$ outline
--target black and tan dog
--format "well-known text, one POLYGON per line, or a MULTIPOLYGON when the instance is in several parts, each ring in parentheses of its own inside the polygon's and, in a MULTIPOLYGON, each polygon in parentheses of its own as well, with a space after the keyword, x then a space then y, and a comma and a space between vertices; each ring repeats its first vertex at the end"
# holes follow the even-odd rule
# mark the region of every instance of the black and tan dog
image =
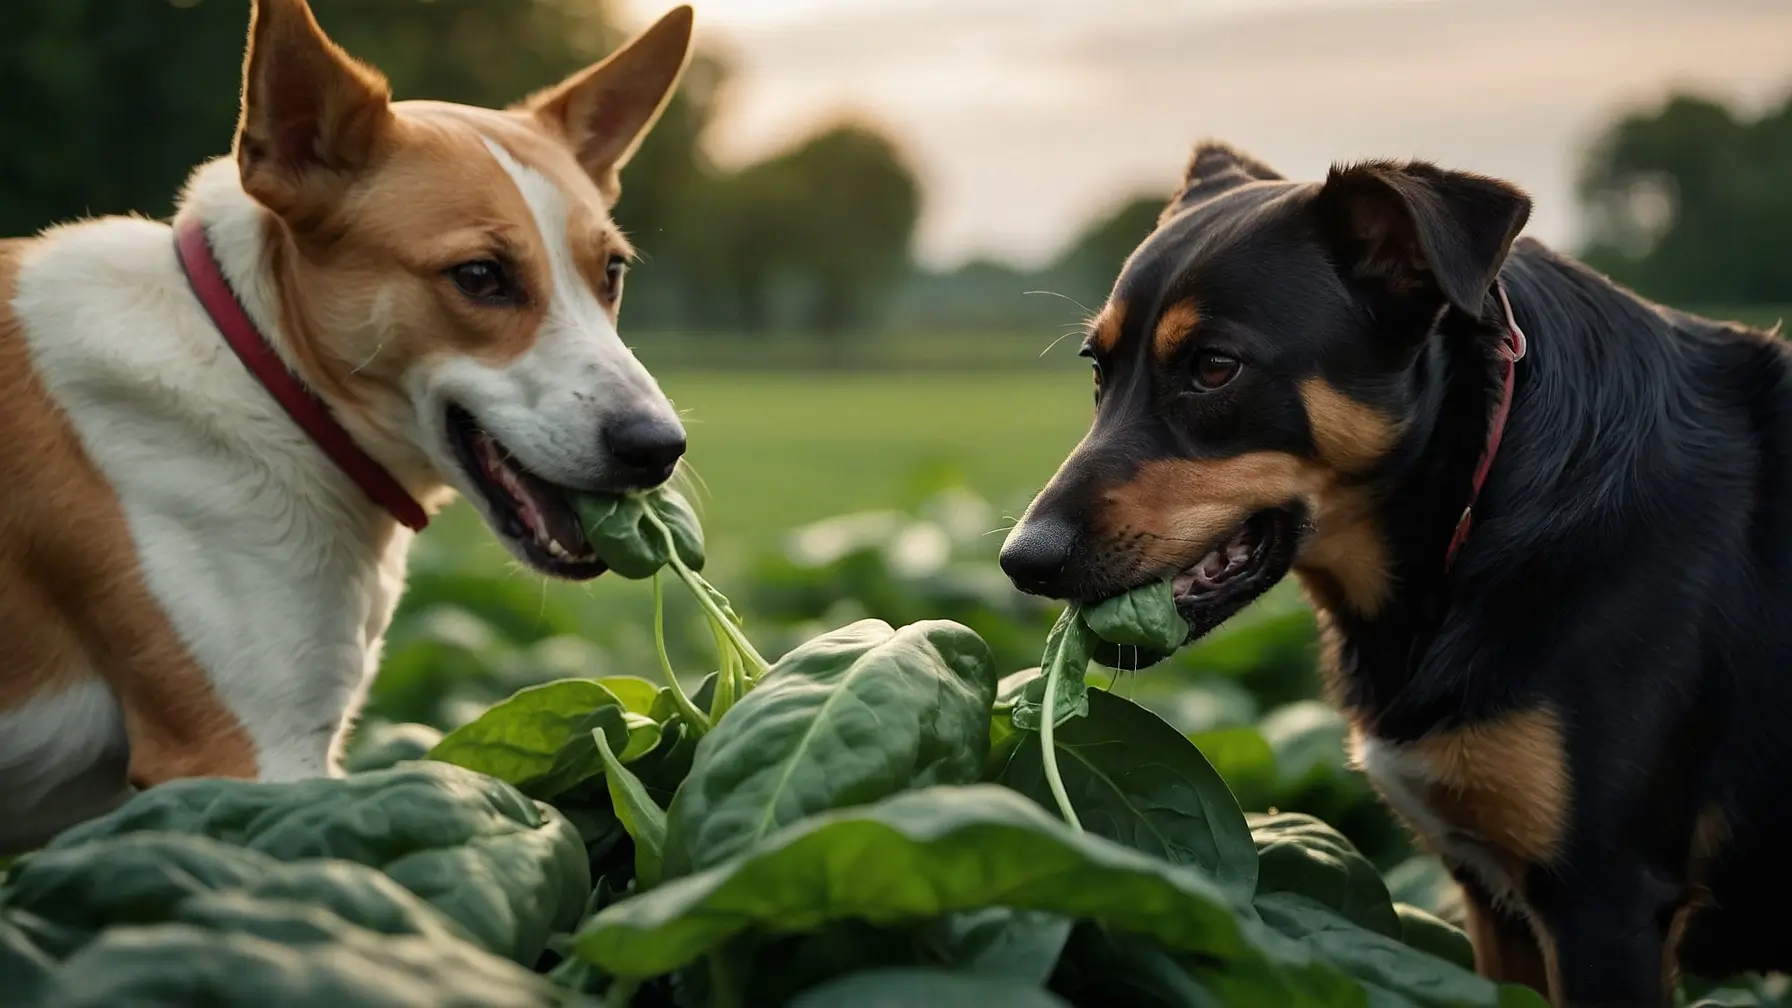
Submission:
POLYGON ((1125 267, 1086 341, 1096 378, 1095 422, 1003 547, 1001 566, 1027 591, 1088 602, 1173 574, 1192 637, 1210 630, 1293 570, 1318 614, 1329 690, 1352 722, 1356 759, 1391 806, 1464 884, 1479 970, 1546 990, 1557 1005, 1663 1005, 1678 967, 1705 975, 1792 967, 1792 930, 1782 922, 1792 887, 1792 732, 1792 388, 1792 360, 1769 334, 1692 317, 1645 301, 1531 240, 1518 241, 1531 201, 1512 185, 1423 163, 1370 163, 1334 169, 1324 183, 1293 182, 1219 144, 1198 147, 1184 187, 1125 267))

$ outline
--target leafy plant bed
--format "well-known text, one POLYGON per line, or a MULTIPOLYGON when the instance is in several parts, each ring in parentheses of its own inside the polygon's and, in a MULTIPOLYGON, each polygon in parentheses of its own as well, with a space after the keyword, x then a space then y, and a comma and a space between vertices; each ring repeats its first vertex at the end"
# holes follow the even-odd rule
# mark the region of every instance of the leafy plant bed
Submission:
POLYGON ((1541 1006, 1536 994, 1476 977, 1462 932, 1417 908, 1395 903, 1381 877, 1342 835, 1307 815, 1246 816, 1199 746, 1146 708, 1086 684, 1085 670, 1101 646, 1176 646, 1152 593, 1059 618, 1039 668, 1001 676, 985 640, 960 623, 935 619, 897 627, 866 618, 812 637, 772 663, 757 653, 728 600, 702 579, 702 534, 675 494, 645 499, 593 502, 584 519, 602 553, 626 577, 677 580, 698 601, 715 647, 717 670, 686 696, 655 620, 663 684, 628 676, 565 679, 523 689, 441 738, 422 728, 388 728, 347 779, 270 784, 199 780, 168 784, 18 860, 0 887, 0 987, 6 1005, 688 1005, 697 1006, 1060 1005, 1541 1006))

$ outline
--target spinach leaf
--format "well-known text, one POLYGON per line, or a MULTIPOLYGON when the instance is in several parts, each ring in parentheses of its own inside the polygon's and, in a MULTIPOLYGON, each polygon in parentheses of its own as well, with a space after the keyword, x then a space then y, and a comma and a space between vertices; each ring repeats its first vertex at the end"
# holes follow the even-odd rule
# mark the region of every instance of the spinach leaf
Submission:
POLYGON ((1012 716, 1014 726, 1020 730, 1036 731, 1040 729, 1047 687, 1054 689, 1054 721, 1057 726, 1088 713, 1086 676, 1088 665, 1098 640, 1080 618, 1076 606, 1068 606, 1049 633, 1041 664, 1043 674, 1026 682, 1015 701, 1012 716))
POLYGON ((67 831, 51 843, 50 850, 70 848, 108 838, 151 830, 204 835, 286 861, 335 857, 376 868, 460 924, 483 948, 529 964, 540 954, 549 934, 574 928, 590 885, 586 852, 577 831, 556 810, 530 801, 501 781, 443 763, 419 762, 347 778, 268 783, 215 779, 177 780, 146 791, 112 813, 67 831))
POLYGON ((1286 893, 1299 894, 1338 913, 1351 922, 1385 936, 1399 938, 1402 928, 1382 877, 1342 834, 1309 815, 1294 813, 1274 815, 1254 814, 1247 817, 1260 860, 1258 894, 1286 893))
POLYGON ((674 489, 663 487, 641 494, 617 495, 592 493, 579 495, 574 502, 589 545, 609 568, 624 577, 637 580, 649 578, 671 561, 665 538, 646 513, 650 508, 670 532, 680 560, 693 571, 700 571, 705 564, 704 542, 701 528, 687 500, 674 489))
POLYGON ((656 715, 656 708, 666 687, 657 685, 643 678, 633 676, 618 675, 601 677, 597 682, 617 697, 627 711, 651 717, 657 721, 664 721, 665 717, 656 715))
MULTIPOLYGON (((39 929, 54 928, 61 937, 61 967, 37 958, 39 1002, 61 1005, 277 1003, 381 1005, 448 1004, 549 1005, 559 998, 533 974, 469 945, 469 932, 385 876, 365 866, 331 858, 286 861, 201 836, 144 832, 102 837, 78 845, 46 849, 26 861, 4 891, 9 917, 30 915, 39 929)), ((9 982, 3 989, 16 999, 25 989, 9 982)))
POLYGON ((570 1003, 572 997, 526 969, 461 942, 373 934, 305 905, 220 896, 193 911, 194 922, 110 928, 60 967, 52 1003, 61 1008, 114 1008, 121 1005, 280 1005, 284 1008, 435 1008, 543 1008, 570 1003))
POLYGON ((547 799, 601 772, 601 763, 590 743, 590 731, 601 726, 618 752, 629 748, 623 701, 603 685, 589 679, 567 679, 525 688, 444 737, 429 753, 430 759, 463 767, 506 781, 536 799, 547 799))
POLYGON ((919 1004, 935 1008, 990 1008, 998 1005, 1007 1008, 1070 1008, 1069 1003, 1035 985, 1012 980, 919 968, 887 968, 853 974, 815 987, 789 1002, 790 1008, 913 1008, 919 1004))
MULTIPOLYGON (((1196 746, 1156 715, 1124 698, 1096 689, 1088 694, 1089 716, 1058 727, 1054 739, 1062 781, 1085 829, 1171 863, 1197 866, 1247 903, 1256 887, 1259 857, 1248 825, 1226 784, 1196 746)), ((997 781, 1051 808, 1039 734, 1027 734, 997 781)))
POLYGON ((1273 1006, 1277 1008, 1333 1008, 1364 1005, 1367 999, 1360 987, 1325 963, 1302 960, 1299 955, 1279 955, 1276 960, 1217 962, 1198 953, 1179 953, 1093 923, 1080 923, 1073 932, 1050 986, 1079 1004, 1101 1005, 1105 1008, 1225 1008, 1230 1005, 1273 1006))
POLYGON ((1176 608, 1172 580, 1163 580, 1108 599, 1083 611, 1083 617, 1092 631, 1104 641, 1117 645, 1139 647, 1162 652, 1175 652, 1189 637, 1189 625, 1176 608))
POLYGON ((634 841, 637 883, 644 889, 657 883, 660 874, 666 831, 666 814, 652 800, 641 781, 612 753, 602 731, 594 731, 591 738, 604 763, 606 782, 614 811, 634 841))
POLYGON ((939 786, 907 792, 870 806, 811 816, 755 844, 731 860, 608 908, 587 923, 577 939, 577 953, 616 975, 646 977, 677 969, 745 932, 812 932, 842 918, 888 923, 998 906, 1094 920, 1223 962, 1255 956, 1241 927, 1235 900, 1196 869, 1173 865, 1065 826, 1025 797, 995 785, 939 786))
POLYGON ((20 915, 16 910, 0 911, 0 991, 5 991, 17 1004, 28 1005, 48 1003, 48 993, 54 982, 55 961, 32 941, 31 934, 18 923, 20 915))
POLYGON ((1360 927, 1313 900, 1293 893, 1274 893, 1258 898, 1256 905, 1266 924, 1375 991, 1386 991, 1411 1004, 1431 1008, 1489 1008, 1526 1003, 1542 1006, 1542 1000, 1523 988, 1502 986, 1442 959, 1414 950, 1395 938, 1360 927))
POLYGON ((444 738, 441 731, 428 725, 417 723, 377 723, 361 727, 354 735, 349 753, 343 764, 348 772, 363 772, 388 768, 404 761, 423 759, 444 738))
POLYGON ((950 621, 926 621, 895 630, 879 620, 863 620, 813 639, 790 652, 697 745, 692 768, 669 808, 664 872, 670 878, 717 864, 785 825, 822 811, 874 801, 910 787, 977 781, 983 773, 996 678, 988 648, 974 632, 950 621))
POLYGON ((955 913, 924 923, 917 931, 917 942, 927 959, 964 973, 1042 984, 1049 980, 1074 923, 1064 916, 1038 911, 1018 911, 1003 907, 992 907, 955 913))
POLYGON ((1404 903, 1395 903, 1394 908, 1401 925, 1400 938, 1406 945, 1471 970, 1475 967, 1472 943, 1464 931, 1417 907, 1404 903))

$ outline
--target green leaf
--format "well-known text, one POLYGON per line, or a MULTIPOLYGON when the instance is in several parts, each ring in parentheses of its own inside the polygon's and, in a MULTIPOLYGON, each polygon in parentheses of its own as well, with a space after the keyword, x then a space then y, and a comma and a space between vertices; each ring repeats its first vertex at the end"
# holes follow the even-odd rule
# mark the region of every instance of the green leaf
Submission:
POLYGON ((523 689, 447 735, 429 754, 429 759, 449 763, 498 778, 539 799, 548 799, 600 771, 601 762, 590 747, 589 731, 602 725, 618 748, 628 749, 622 700, 600 683, 586 679, 566 679, 523 689), (572 752, 562 755, 569 743, 576 743, 572 752))
POLYGON ((209 893, 234 892, 255 898, 296 901, 327 909, 348 923, 384 934, 466 939, 467 932, 388 878, 363 865, 335 859, 314 859, 283 862, 254 850, 233 846, 203 835, 147 832, 105 837, 70 847, 48 848, 27 861, 6 891, 10 909, 29 913, 87 939, 117 924, 150 924, 186 920, 185 909, 209 893))
POLYGON ((49 1003, 47 993, 54 982, 55 962, 32 942, 29 934, 15 923, 16 911, 0 911, 0 989, 18 1004, 25 1005, 49 1003))
MULTIPOLYGON (((612 693, 629 712, 650 716, 654 716, 660 693, 666 688, 639 677, 618 675, 599 678, 597 682, 612 693)), ((655 720, 665 720, 656 716, 655 720)))
POLYGON ((413 1008, 422 1004, 444 1008, 547 1008, 568 1003, 567 995, 528 970, 458 941, 373 934, 304 904, 218 896, 189 912, 194 922, 110 928, 62 965, 53 1003, 60 1008, 113 1008, 124 1005, 277 1005, 287 1008, 413 1008))
POLYGON ((988 724, 996 680, 989 649, 977 635, 955 622, 927 621, 894 630, 880 620, 864 620, 809 640, 783 657, 697 745, 694 764, 669 809, 665 872, 668 878, 717 864, 787 824, 830 809, 874 801, 904 789, 938 783, 971 783, 982 777, 989 739, 988 724))
POLYGON ((1266 741, 1275 753, 1278 771, 1284 787, 1295 787, 1314 778, 1336 775, 1344 765, 1346 728, 1342 715, 1325 703, 1309 700, 1286 705, 1272 712, 1261 722, 1260 729, 1266 741))
POLYGON ((1189 636, 1189 625, 1176 608, 1172 580, 1163 580, 1108 599, 1083 610, 1082 614, 1090 629, 1103 640, 1111 644, 1144 648, 1169 654, 1180 648, 1189 636))
POLYGON ((648 716, 630 711, 623 715, 628 740, 627 746, 618 758, 624 763, 631 763, 655 749, 660 741, 663 729, 661 724, 648 716))
POLYGON ((1285 1008, 1342 1008, 1369 1005, 1364 990, 1325 963, 1301 961, 1299 955, 1278 957, 1280 961, 1217 962, 1199 953, 1176 953, 1152 943, 1090 923, 1076 926, 1051 986, 1078 1004, 1100 1005, 1104 1008, 1226 1008, 1231 1005, 1285 1008))
POLYGON ((1256 905, 1267 925, 1364 984, 1393 993, 1412 1004, 1429 1008, 1495 1008, 1505 1002, 1501 986, 1440 958, 1410 948, 1395 938, 1360 927, 1315 901, 1293 893, 1274 893, 1258 898, 1256 905))
POLYGON ((813 988, 789 1002, 789 1008, 994 1008, 1070 1008, 1069 1003, 1033 984, 1004 979, 919 968, 889 968, 852 974, 813 988))
POLYGON ((1074 923, 1061 915, 1035 911, 1018 911, 1003 907, 992 907, 955 913, 925 923, 918 929, 918 942, 933 961, 962 973, 996 977, 1039 985, 1049 980, 1074 923))
POLYGON ((355 732, 344 768, 351 773, 385 769, 404 761, 424 759, 432 748, 441 742, 444 733, 431 726, 417 723, 406 722, 402 723, 379 723, 364 725, 355 732))
POLYGON ((1248 810, 1261 810, 1270 806, 1278 794, 1278 779, 1274 752, 1254 725, 1238 725, 1195 733, 1189 737, 1226 782, 1241 808, 1248 810))
POLYGON ((146 830, 196 834, 269 855, 279 861, 334 857, 375 867, 461 925, 485 949, 532 964, 551 933, 573 929, 591 885, 585 849, 577 831, 553 808, 532 802, 501 781, 440 762, 419 762, 348 778, 269 783, 216 779, 180 779, 145 791, 114 812, 62 833, 48 849, 59 850, 146 830))
POLYGON ((1046 673, 1025 683, 1015 703, 1012 716, 1015 728, 1032 731, 1039 730, 1046 688, 1050 685, 1057 691, 1053 721, 1059 725, 1088 713, 1086 676, 1087 668, 1098 640, 1079 617, 1075 606, 1068 606, 1059 617, 1048 637, 1041 664, 1046 673), (1052 675, 1054 668, 1063 670, 1052 675))
POLYGON ((1460 886, 1438 859, 1432 855, 1416 854, 1397 864, 1384 874, 1384 881, 1393 900, 1397 903, 1407 903, 1447 922, 1464 921, 1463 895, 1460 886))
POLYGON ((1293 812, 1275 815, 1255 814, 1247 817, 1260 860, 1258 894, 1296 893, 1332 910, 1356 924, 1388 937, 1399 938, 1402 928, 1382 877, 1342 834, 1313 817, 1293 812))
POLYGON ((1241 931, 1234 900, 1197 870, 1166 863, 1095 836, 1073 831, 1026 798, 1000 786, 933 787, 900 794, 874 805, 804 818, 726 862, 606 909, 588 923, 577 938, 577 953, 617 975, 647 977, 678 969, 745 931, 805 933, 846 917, 887 924, 997 906, 1092 920, 1222 961, 1254 955, 1241 931))
POLYGON ((641 781, 620 762, 610 749, 603 732, 592 732, 592 740, 604 763, 606 783, 615 812, 634 841, 637 881, 642 888, 652 887, 659 879, 666 834, 666 814, 652 800, 641 781))
POLYGON ((1401 926, 1400 939, 1411 947, 1446 960, 1466 969, 1474 969, 1474 956, 1472 943, 1464 931, 1410 904, 1396 903, 1394 907, 1401 926))
MULTIPOLYGON (((1198 866, 1247 903, 1256 887, 1258 856, 1249 826, 1224 781, 1195 745, 1150 711, 1103 690, 1089 691, 1089 716, 1058 727, 1055 736, 1060 775, 1084 828, 1114 841, 1172 863, 1198 866)), ((1052 808, 1041 757, 1041 736, 1029 732, 997 781, 1052 808)))
POLYGON ((620 576, 636 580, 647 579, 671 561, 665 537, 647 516, 650 507, 671 533, 680 560, 693 571, 701 570, 705 562, 703 532, 687 500, 674 489, 664 486, 645 493, 622 496, 592 493, 579 495, 574 502, 588 541, 600 559, 620 576))

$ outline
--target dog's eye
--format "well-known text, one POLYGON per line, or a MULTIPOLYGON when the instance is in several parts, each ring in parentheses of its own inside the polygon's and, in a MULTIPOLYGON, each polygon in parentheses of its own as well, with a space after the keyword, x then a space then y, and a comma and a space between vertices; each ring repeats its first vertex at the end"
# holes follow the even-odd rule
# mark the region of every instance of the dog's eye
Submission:
POLYGON ((517 290, 504 266, 496 260, 484 259, 457 264, 446 272, 459 291, 471 300, 487 304, 514 304, 520 300, 517 290))
POLYGON ((1236 378, 1241 369, 1241 363, 1238 359, 1222 353, 1203 351, 1195 359, 1193 371, 1193 383, 1199 391, 1214 391, 1229 383, 1236 378))
POLYGON ((608 300, 613 301, 620 297, 625 276, 628 270, 628 262, 622 255, 612 255, 609 259, 606 266, 605 281, 606 288, 605 295, 608 300))
POLYGON ((1099 404, 1101 389, 1103 382, 1103 372, 1099 361, 1095 359, 1094 352, 1086 345, 1078 355, 1090 359, 1095 399, 1099 404))

